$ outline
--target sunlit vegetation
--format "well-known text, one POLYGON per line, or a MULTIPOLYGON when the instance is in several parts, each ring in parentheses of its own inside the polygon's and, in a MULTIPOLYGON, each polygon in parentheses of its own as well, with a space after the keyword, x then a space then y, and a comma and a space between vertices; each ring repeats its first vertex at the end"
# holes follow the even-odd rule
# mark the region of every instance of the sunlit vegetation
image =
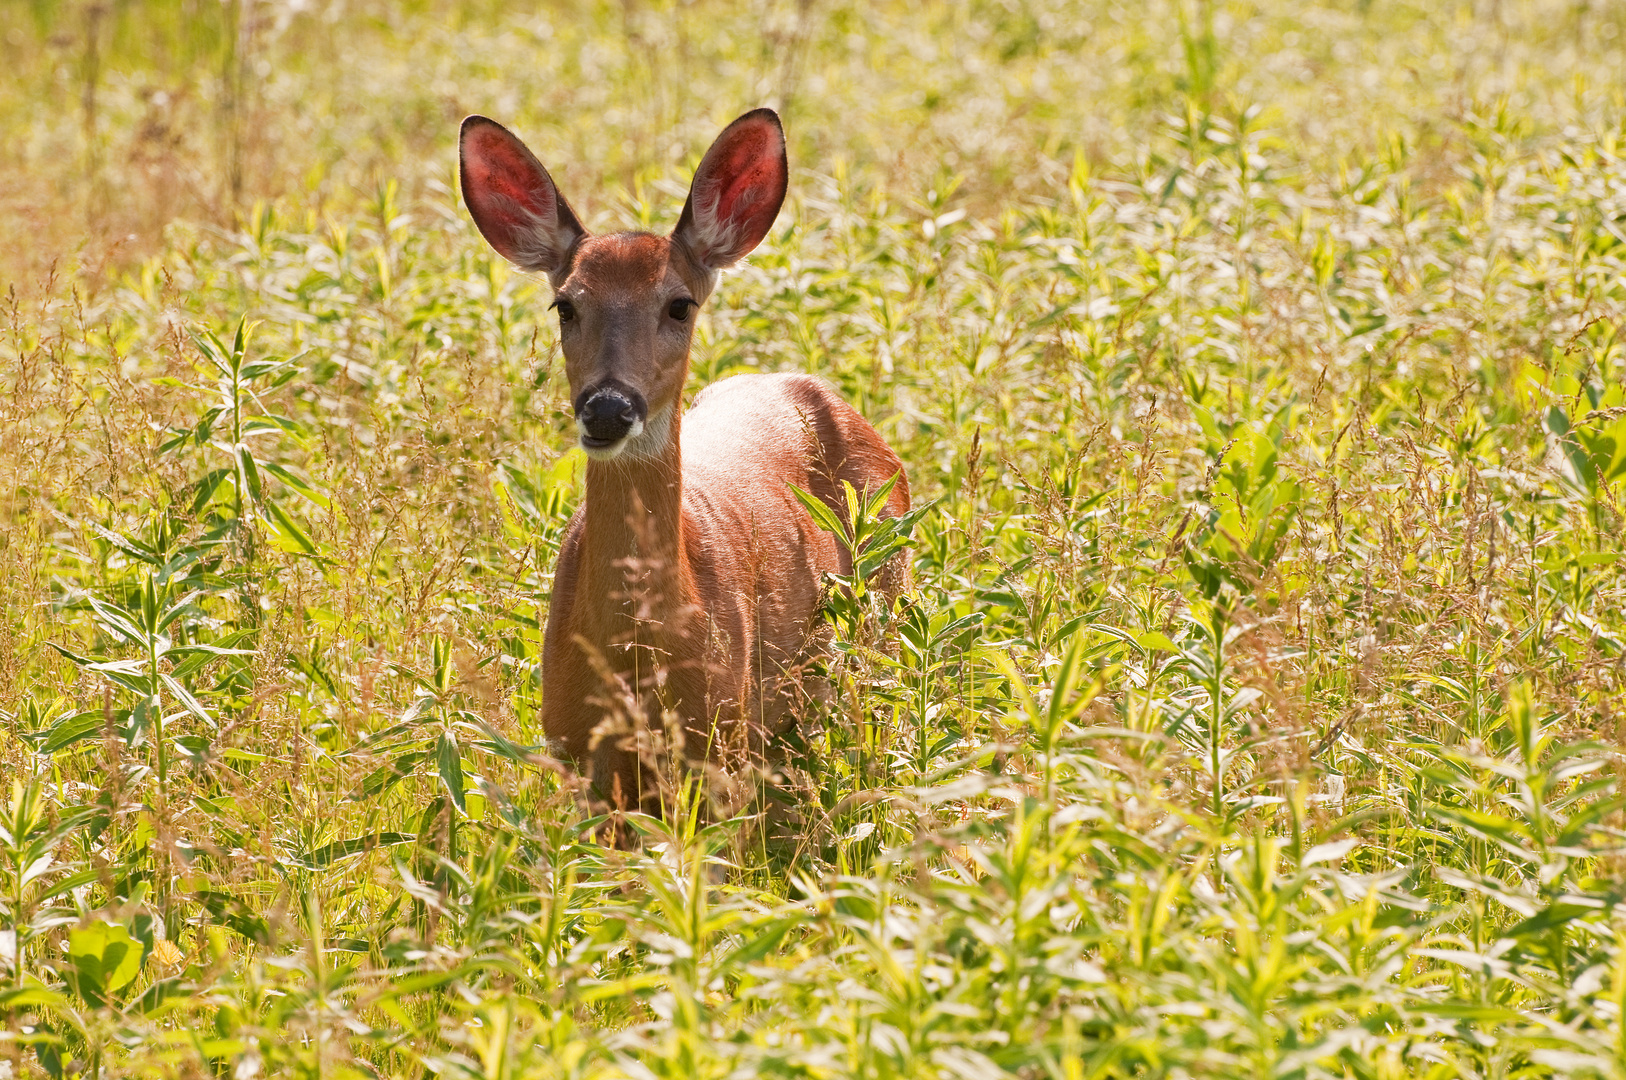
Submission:
POLYGON ((1626 426, 1626 9, 1608 3, 988 3, 457 3, 37 0, 0 6, 0 551, 0 1076, 1626 1078, 1622 767, 1626 426), (792 195, 774 232, 701 312, 691 389, 741 370, 810 370, 832 381, 898 448, 923 514, 912 529, 914 593, 891 610, 871 591, 832 592, 834 698, 779 742, 770 775, 740 776, 726 807, 694 783, 637 850, 613 849, 542 739, 539 651, 554 561, 581 484, 546 282, 512 272, 478 237, 455 192, 456 123, 476 110, 509 123, 538 153, 592 229, 671 228, 696 159, 724 121, 759 103, 781 108, 791 144, 792 195))

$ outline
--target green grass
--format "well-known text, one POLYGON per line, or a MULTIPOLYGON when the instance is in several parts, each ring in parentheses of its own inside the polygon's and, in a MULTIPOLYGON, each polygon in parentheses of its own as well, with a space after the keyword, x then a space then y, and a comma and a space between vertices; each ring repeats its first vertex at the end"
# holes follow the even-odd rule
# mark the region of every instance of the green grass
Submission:
POLYGON ((334 15, 255 3, 99 5, 60 2, 5 7, 0 131, 0 284, 10 284, 0 354, 0 1075, 594 1077, 1626 1077, 1622 764, 1626 417, 1626 15, 1610 4, 978 3, 913 10, 894 4, 355 4, 334 15), (833 381, 901 453, 924 516, 913 531, 914 596, 893 612, 836 604, 835 701, 800 724, 734 816, 678 814, 637 853, 606 848, 541 742, 540 620, 580 475, 546 283, 513 273, 483 245, 455 196, 456 121, 480 110, 522 133, 593 228, 671 227, 696 158, 727 119, 762 102, 782 107, 792 150, 792 196, 774 232, 701 314, 692 389, 740 370, 811 370, 833 381))

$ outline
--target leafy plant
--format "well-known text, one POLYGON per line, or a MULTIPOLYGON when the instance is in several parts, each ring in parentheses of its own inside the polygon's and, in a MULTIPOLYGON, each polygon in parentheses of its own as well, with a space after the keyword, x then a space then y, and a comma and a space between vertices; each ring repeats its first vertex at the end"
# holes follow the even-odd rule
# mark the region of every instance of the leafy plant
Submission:
POLYGON ((211 450, 219 463, 202 474, 194 483, 190 512, 196 516, 219 502, 224 494, 231 516, 223 521, 251 560, 254 533, 248 529, 251 520, 261 521, 279 547, 294 554, 315 555, 318 548, 307 531, 265 489, 261 474, 272 476, 309 502, 326 509, 330 500, 294 472, 257 451, 253 444, 268 436, 304 437, 304 426, 290 417, 271 412, 263 398, 300 375, 299 357, 248 359, 248 346, 253 327, 245 317, 239 319, 229 347, 211 331, 198 332, 192 340, 207 365, 203 372, 213 377, 213 385, 193 384, 163 377, 156 382, 189 389, 209 402, 193 426, 176 430, 157 448, 160 454, 175 454, 189 447, 211 450))

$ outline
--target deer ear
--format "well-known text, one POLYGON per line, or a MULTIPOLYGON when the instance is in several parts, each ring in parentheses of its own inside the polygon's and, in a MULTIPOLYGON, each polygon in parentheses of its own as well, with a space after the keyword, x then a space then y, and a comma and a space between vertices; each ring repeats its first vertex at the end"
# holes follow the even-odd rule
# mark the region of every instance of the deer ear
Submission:
POLYGON ((738 118, 721 133, 699 164, 686 204, 673 236, 705 270, 714 271, 730 265, 754 249, 770 230, 784 199, 789 179, 784 137, 779 119, 773 110, 761 107, 738 118))
POLYGON ((523 269, 556 275, 568 265, 571 251, 586 234, 570 207, 559 193, 547 171, 524 144, 503 126, 483 116, 471 115, 463 121, 460 136, 460 178, 465 201, 480 232, 498 253, 523 269))

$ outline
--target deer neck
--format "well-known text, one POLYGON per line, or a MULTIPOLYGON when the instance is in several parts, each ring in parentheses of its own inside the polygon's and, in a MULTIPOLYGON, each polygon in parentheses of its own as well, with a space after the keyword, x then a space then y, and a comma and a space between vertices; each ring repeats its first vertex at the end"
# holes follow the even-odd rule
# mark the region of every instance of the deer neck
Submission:
POLYGON ((666 417, 654 417, 638 440, 648 437, 646 445, 630 447, 611 461, 588 461, 581 556, 585 567, 577 591, 577 604, 595 632, 590 634, 602 645, 654 644, 661 631, 680 622, 679 613, 694 607, 697 592, 687 564, 684 528, 679 405, 674 401, 666 417))

